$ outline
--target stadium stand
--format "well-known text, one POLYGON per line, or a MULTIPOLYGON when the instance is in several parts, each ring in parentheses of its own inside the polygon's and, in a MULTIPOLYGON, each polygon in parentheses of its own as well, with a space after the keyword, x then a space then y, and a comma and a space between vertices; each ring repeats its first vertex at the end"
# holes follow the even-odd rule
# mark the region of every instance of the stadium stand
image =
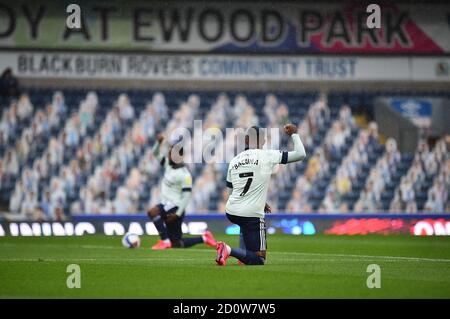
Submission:
MULTIPOLYGON (((178 127, 211 132, 225 132, 226 127, 245 128, 254 125, 269 128, 278 128, 289 122, 299 123, 299 128, 308 156, 305 162, 279 167, 279 173, 274 175, 269 190, 269 203, 274 211, 294 213, 323 212, 348 212, 399 211, 412 212, 425 211, 438 213, 450 210, 448 191, 450 184, 450 163, 447 140, 443 136, 432 148, 423 138, 414 154, 400 154, 395 140, 389 138, 383 143, 376 122, 371 122, 365 127, 357 125, 352 112, 359 112, 360 105, 371 106, 376 92, 331 92, 327 94, 304 91, 269 94, 261 92, 170 91, 164 92, 104 90, 91 91, 80 89, 54 90, 30 88, 17 99, 1 98, 2 112, 0 126, 0 179, 1 201, 10 212, 41 220, 63 219, 72 214, 132 213, 144 210, 158 201, 161 172, 151 150, 156 134, 162 132, 169 137, 178 127), (202 127, 195 127, 194 120, 202 120, 202 127)), ((233 150, 226 148, 233 144, 226 140, 220 142, 210 163, 187 164, 194 177, 193 198, 188 208, 189 213, 223 211, 226 197, 225 176, 227 164, 218 160, 233 150)), ((280 133, 282 146, 288 147, 288 139, 280 133)), ((232 140, 237 136, 228 133, 225 138, 232 140)), ((372 108, 366 107, 369 111, 366 116, 371 119, 372 108)), ((198 140, 184 146, 190 148, 198 140)))

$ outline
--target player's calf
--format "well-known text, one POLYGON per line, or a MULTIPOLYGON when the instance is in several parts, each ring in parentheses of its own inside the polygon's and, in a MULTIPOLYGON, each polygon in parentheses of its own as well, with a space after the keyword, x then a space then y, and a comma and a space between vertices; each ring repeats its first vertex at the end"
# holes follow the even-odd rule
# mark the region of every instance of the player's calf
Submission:
POLYGON ((184 248, 184 244, 182 240, 171 240, 172 249, 173 248, 184 248))
POLYGON ((180 240, 175 240, 171 239, 172 247, 175 248, 188 248, 198 244, 205 243, 206 243, 204 237, 205 236, 198 236, 196 237, 184 238, 180 240))
MULTIPOLYGON (((150 219, 151 220, 158 231, 160 238, 164 243, 167 246, 169 246, 170 242, 168 238, 168 233, 162 214, 163 212, 159 206, 154 206, 148 210, 147 214, 150 219)), ((159 245, 159 243, 152 248, 158 248, 163 244, 159 245)))
MULTIPOLYGON (((266 256, 266 251, 260 251, 254 252, 250 251, 246 251, 246 252, 245 256, 241 259, 240 260, 246 265, 263 265, 265 264, 266 256)), ((233 250, 232 248, 232 254, 230 255, 233 255, 233 250)))
POLYGON ((265 264, 266 256, 266 251, 256 251, 245 250, 238 248, 230 248, 230 256, 232 256, 236 258, 244 264, 247 265, 263 265, 265 264))
POLYGON ((216 247, 217 252, 217 256, 216 261, 217 265, 224 266, 226 265, 226 259, 230 256, 232 256, 239 260, 242 263, 246 265, 264 265, 266 258, 266 251, 252 251, 239 248, 232 248, 224 243, 223 242, 219 242, 216 247))

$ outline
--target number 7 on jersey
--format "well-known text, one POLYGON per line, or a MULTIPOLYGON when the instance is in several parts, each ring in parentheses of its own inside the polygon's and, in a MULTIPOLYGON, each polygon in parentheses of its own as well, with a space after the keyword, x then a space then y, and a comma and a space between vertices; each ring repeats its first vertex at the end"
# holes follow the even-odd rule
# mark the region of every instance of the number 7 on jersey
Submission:
POLYGON ((239 176, 241 178, 248 178, 243 190, 241 194, 240 195, 241 197, 245 195, 248 191, 252 183, 253 179, 253 172, 249 172, 245 173, 240 173, 239 176))

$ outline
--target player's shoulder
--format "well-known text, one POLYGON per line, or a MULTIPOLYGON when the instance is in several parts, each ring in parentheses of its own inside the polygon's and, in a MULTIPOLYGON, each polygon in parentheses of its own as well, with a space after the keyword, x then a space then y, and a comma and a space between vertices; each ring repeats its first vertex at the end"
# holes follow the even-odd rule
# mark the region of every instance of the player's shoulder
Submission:
POLYGON ((251 149, 247 151, 251 155, 257 154, 259 156, 270 155, 275 154, 280 152, 278 150, 268 149, 251 149))
POLYGON ((274 157, 279 156, 281 152, 279 150, 267 149, 259 149, 258 152, 259 150, 258 154, 260 158, 270 160, 274 157))
POLYGON ((192 176, 189 170, 186 166, 182 166, 184 167, 179 167, 175 170, 176 176, 177 176, 179 180, 192 179, 192 176))
POLYGON ((180 172, 184 175, 191 175, 190 170, 185 166, 184 166, 180 168, 180 172))
POLYGON ((280 153, 280 150, 270 149, 260 149, 261 153, 264 154, 276 154, 280 153))
POLYGON ((181 173, 180 176, 181 178, 185 184, 192 184, 193 177, 192 176, 192 175, 187 167, 182 167, 184 168, 180 169, 181 173))
POLYGON ((234 165, 235 163, 239 161, 242 156, 243 151, 242 153, 241 151, 241 153, 237 154, 230 160, 229 165, 230 167, 234 165))
POLYGON ((245 158, 251 156, 252 154, 252 150, 248 149, 248 150, 243 151, 235 155, 231 160, 229 164, 229 167, 231 167, 240 162, 245 158))
POLYGON ((249 157, 256 157, 259 159, 272 156, 279 153, 279 151, 275 150, 255 149, 248 149, 238 154, 230 161, 230 165, 237 163, 235 162, 239 162, 243 159, 249 157))

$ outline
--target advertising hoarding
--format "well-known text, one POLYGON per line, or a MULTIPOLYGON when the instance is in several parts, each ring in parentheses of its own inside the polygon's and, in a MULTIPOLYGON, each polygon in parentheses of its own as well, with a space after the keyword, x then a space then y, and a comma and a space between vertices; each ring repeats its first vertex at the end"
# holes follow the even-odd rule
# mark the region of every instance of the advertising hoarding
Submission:
MULTIPOLYGON (((395 234, 425 236, 450 236, 450 215, 403 215, 386 214, 372 215, 368 214, 360 215, 353 214, 337 215, 308 215, 274 214, 267 217, 266 221, 268 234, 313 235, 317 234, 338 235, 358 235, 379 234, 386 235, 395 234)), ((158 233, 152 222, 144 215, 83 216, 75 217, 72 221, 58 222, 31 222, 27 221, 9 222, 0 222, 0 237, 5 236, 77 236, 101 234, 110 236, 115 235, 124 235, 127 231, 142 235, 157 235, 158 233)), ((218 234, 239 235, 239 227, 230 223, 223 214, 209 214, 205 215, 187 215, 182 226, 183 233, 194 235, 201 234, 208 229, 218 234)))
POLYGON ((188 55, 174 54, 168 55, 154 54, 96 53, 25 51, 0 52, 0 70, 11 67, 14 74, 19 77, 32 78, 104 79, 169 80, 246 81, 397 81, 450 81, 450 72, 444 72, 440 66, 445 64, 449 70, 450 58, 422 57, 374 57, 352 56, 320 56, 306 55, 294 57, 290 56, 212 55, 188 55), (423 73, 424 67, 416 68, 417 60, 426 61, 427 71, 423 73))

